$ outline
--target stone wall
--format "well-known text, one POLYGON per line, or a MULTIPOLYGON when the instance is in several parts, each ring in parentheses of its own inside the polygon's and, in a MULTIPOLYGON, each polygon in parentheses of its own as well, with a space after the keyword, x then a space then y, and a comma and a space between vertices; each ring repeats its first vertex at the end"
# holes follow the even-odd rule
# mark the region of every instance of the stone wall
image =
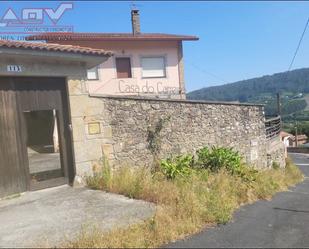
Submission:
POLYGON ((219 146, 232 147, 239 151, 244 157, 246 161, 257 167, 265 167, 266 158, 265 143, 265 134, 263 108, 262 106, 209 103, 181 101, 172 101, 121 99, 106 99, 101 99, 104 103, 109 125, 112 131, 113 142, 112 149, 112 155, 106 155, 116 164, 149 165, 153 164, 153 154, 149 148, 152 141, 148 138, 153 132, 157 133, 155 141, 155 146, 159 146, 159 158, 164 158, 173 155, 190 152, 191 153, 204 146, 210 146, 215 145, 219 146), (155 132, 161 124, 162 128, 160 132, 155 132))
MULTIPOLYGON (((110 97, 88 96, 88 94, 77 94, 70 97, 71 103, 74 144, 77 176, 91 171, 92 166, 101 158, 105 157, 112 166, 128 165, 133 166, 149 166, 153 164, 155 155, 153 147, 159 148, 158 158, 162 158, 183 153, 191 153, 202 147, 215 145, 219 146, 232 147, 243 155, 246 162, 258 168, 264 168, 270 165, 268 152, 269 148, 265 135, 264 114, 263 106, 259 105, 201 102, 178 100, 168 100, 122 97, 110 97), (155 139, 150 138, 154 134, 155 139)), ((284 156, 277 155, 280 162, 284 156)))
POLYGON ((283 142, 282 143, 281 138, 282 137, 278 136, 271 139, 267 140, 266 144, 267 158, 267 165, 268 167, 272 167, 273 163, 275 162, 279 164, 281 168, 285 166, 285 159, 287 155, 286 153, 286 149, 283 142))

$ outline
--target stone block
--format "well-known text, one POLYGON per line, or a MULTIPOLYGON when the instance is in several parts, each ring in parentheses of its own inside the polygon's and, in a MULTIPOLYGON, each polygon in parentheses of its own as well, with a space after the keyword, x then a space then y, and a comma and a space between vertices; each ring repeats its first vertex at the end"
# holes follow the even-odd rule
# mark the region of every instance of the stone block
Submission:
POLYGON ((86 176, 91 176, 93 174, 93 170, 92 169, 93 163, 91 161, 87 161, 89 162, 76 163, 76 176, 78 176, 77 181, 77 183, 81 181, 83 180, 80 178, 84 178, 86 176))
POLYGON ((250 152, 250 161, 252 162, 257 160, 258 158, 258 153, 256 148, 252 148, 250 152))
POLYGON ((103 134, 104 138, 112 138, 112 128, 109 126, 104 126, 103 129, 103 134))
POLYGON ((102 148, 102 154, 108 159, 113 159, 114 157, 114 152, 113 145, 111 144, 103 144, 101 148, 102 148))
POLYGON ((90 135, 94 135, 101 134, 101 131, 100 122, 91 122, 87 124, 88 126, 88 134, 90 135))
POLYGON ((85 127, 83 119, 80 117, 76 117, 78 118, 72 118, 73 137, 73 141, 84 141, 85 139, 85 127))
POLYGON ((257 146, 258 144, 258 139, 254 139, 250 141, 251 146, 257 146))
POLYGON ((94 139, 90 140, 80 141, 74 143, 75 159, 75 160, 78 164, 80 162, 91 161, 96 161, 102 158, 101 141, 98 139, 94 139))
POLYGON ((123 149, 123 143, 118 143, 114 145, 114 153, 116 153, 116 154, 122 151, 123 149))
POLYGON ((98 98, 92 98, 87 95, 73 95, 75 96, 70 96, 70 100, 71 112, 72 117, 84 117, 97 115, 101 115, 102 112, 104 108, 104 105, 102 101, 98 98))
POLYGON ((73 186, 74 188, 78 188, 83 187, 86 185, 86 181, 85 181, 84 177, 82 177, 78 175, 76 175, 74 179, 73 186))
POLYGON ((82 82, 78 79, 69 79, 68 82, 68 89, 69 95, 79 95, 84 93, 82 82))

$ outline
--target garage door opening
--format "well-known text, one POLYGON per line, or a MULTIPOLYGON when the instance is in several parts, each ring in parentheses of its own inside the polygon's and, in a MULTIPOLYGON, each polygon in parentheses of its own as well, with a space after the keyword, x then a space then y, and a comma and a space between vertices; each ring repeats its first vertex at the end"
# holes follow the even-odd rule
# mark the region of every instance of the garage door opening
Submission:
POLYGON ((24 112, 27 130, 27 150, 29 165, 29 171, 32 183, 34 183, 42 181, 60 177, 64 177, 64 173, 61 161, 61 153, 59 141, 59 125, 58 112, 54 109, 52 110, 28 111, 24 112))
POLYGON ((67 184, 72 184, 75 173, 73 162, 72 145, 67 93, 66 90, 66 83, 64 78, 26 77, 0 77, 0 177, 0 197, 22 192, 67 184))

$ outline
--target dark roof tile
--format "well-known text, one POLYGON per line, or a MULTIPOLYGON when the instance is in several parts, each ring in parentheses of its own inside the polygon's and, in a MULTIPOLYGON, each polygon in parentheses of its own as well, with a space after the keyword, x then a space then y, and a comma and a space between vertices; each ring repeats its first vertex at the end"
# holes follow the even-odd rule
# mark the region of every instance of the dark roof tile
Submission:
POLYGON ((73 32, 75 33, 70 33, 64 32, 56 33, 50 32, 52 33, 45 33, 29 36, 25 38, 28 40, 44 40, 48 41, 67 40, 93 40, 98 41, 111 40, 115 41, 116 40, 124 40, 122 41, 132 40, 136 41, 139 40, 143 41, 164 40, 171 40, 175 41, 184 40, 198 40, 199 38, 195 36, 183 35, 168 34, 156 33, 143 33, 134 35, 131 33, 79 33, 73 32))
POLYGON ((0 40, 0 47, 13 48, 17 48, 35 50, 47 51, 60 52, 72 53, 90 55, 100 55, 111 56, 113 53, 109 51, 106 51, 102 49, 95 49, 87 47, 74 46, 70 45, 63 45, 51 43, 27 42, 16 41, 6 40, 0 40))

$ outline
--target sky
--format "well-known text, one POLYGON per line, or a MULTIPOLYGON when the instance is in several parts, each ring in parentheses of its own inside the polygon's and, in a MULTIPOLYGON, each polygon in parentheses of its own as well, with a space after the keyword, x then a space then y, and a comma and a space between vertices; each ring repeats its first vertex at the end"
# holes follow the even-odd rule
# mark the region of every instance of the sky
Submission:
MULTIPOLYGON (((309 2, 281 2, 277 1, 271 2, 228 1, 220 2, 184 1, 180 2, 172 1, 160 1, 156 2, 144 1, 133 1, 140 11, 142 32, 153 32, 179 34, 195 35, 199 37, 200 41, 190 41, 184 42, 185 77, 187 92, 204 87, 219 85, 245 79, 286 71, 288 68, 309 15, 309 2)), ((74 9, 66 11, 59 21, 57 25, 72 25, 75 32, 131 32, 130 13, 132 1, 120 1, 116 2, 108 1, 71 1, 74 5, 74 9)), ((70 2, 66 1, 32 1, 24 2, 4 1, 0 3, 0 17, 4 16, 6 8, 11 7, 18 16, 23 8, 57 8, 61 2, 70 2)), ((309 67, 309 28, 308 28, 294 63, 292 69, 309 67)))

